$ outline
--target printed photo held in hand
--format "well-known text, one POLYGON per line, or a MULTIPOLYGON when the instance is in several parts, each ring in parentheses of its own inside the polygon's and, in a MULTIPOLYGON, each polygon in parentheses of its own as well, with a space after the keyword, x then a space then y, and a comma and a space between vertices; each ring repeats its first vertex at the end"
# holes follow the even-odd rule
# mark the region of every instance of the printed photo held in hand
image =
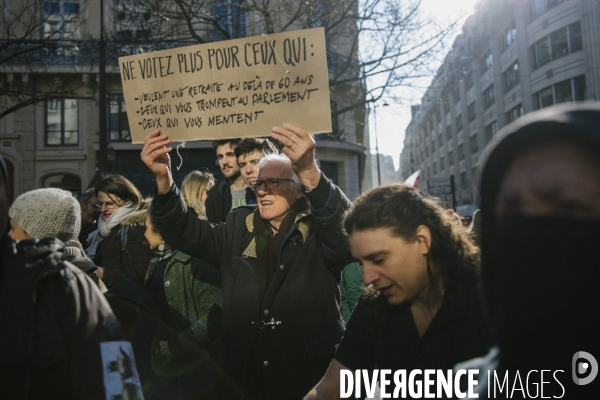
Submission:
POLYGON ((218 355, 222 368, 236 384, 219 388, 240 390, 250 399, 300 398, 314 386, 327 369, 345 326, 339 310, 339 284, 342 268, 351 261, 348 242, 342 231, 341 221, 344 212, 350 205, 349 199, 318 168, 315 159, 315 141, 303 128, 289 124, 271 129, 271 138, 284 144, 283 154, 270 154, 260 158, 258 174, 250 185, 255 192, 258 205, 239 206, 228 213, 224 223, 214 225, 198 218, 186 205, 172 179, 168 156, 170 139, 157 131, 147 136, 141 156, 144 162, 156 176, 158 192, 149 211, 154 225, 168 246, 207 262, 220 270, 223 290, 223 309, 217 331, 218 355))

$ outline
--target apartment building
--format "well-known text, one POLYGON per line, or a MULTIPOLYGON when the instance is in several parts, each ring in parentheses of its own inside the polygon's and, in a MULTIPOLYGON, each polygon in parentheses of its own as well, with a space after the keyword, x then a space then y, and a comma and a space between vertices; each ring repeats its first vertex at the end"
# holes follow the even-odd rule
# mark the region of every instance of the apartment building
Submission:
MULTIPOLYGON (((99 177, 99 161, 101 153, 107 154, 109 172, 124 174, 147 194, 152 193, 153 179, 139 158, 141 146, 132 144, 122 91, 117 59, 121 56, 237 37, 259 35, 274 27, 278 21, 269 21, 270 27, 257 12, 247 12, 244 0, 219 0, 189 4, 202 4, 203 9, 190 9, 188 15, 167 1, 139 0, 3 0, 4 7, 0 22, 0 151, 8 165, 12 198, 26 191, 42 187, 60 187, 78 194, 94 183, 99 177), (106 132, 101 132, 100 105, 106 103, 106 132), (102 47, 105 55, 105 74, 98 68, 102 47), (101 81, 105 77, 106 99, 100 99, 101 81), (107 135, 107 147, 100 148, 100 134, 107 135), (104 22, 101 36, 101 16, 104 22)), ((318 158, 322 169, 353 199, 360 193, 365 158, 364 135, 365 110, 358 108, 332 117, 333 133, 317 135, 318 158)), ((330 77, 358 76, 357 50, 349 48, 350 38, 357 36, 356 26, 348 23, 344 34, 330 40, 326 45, 330 77)), ((194 141, 179 149, 184 165, 175 175, 178 184, 191 169, 208 169, 220 176, 211 142, 194 141)), ((356 82, 331 88, 331 105, 333 111, 345 109, 346 105, 365 95, 363 84, 356 82)), ((300 18, 288 30, 316 27, 321 23, 315 10, 310 21, 300 18)), ((282 10, 280 17, 285 21, 284 8, 273 1, 273 10, 282 10)), ((180 164, 178 156, 173 151, 174 163, 180 164)))
POLYGON ((480 0, 475 7, 475 13, 468 18, 419 105, 412 108, 412 120, 407 128, 401 159, 402 174, 404 178, 421 168, 421 186, 426 189, 427 178, 455 178, 457 205, 475 203, 479 168, 479 156, 483 148, 500 129, 528 112, 560 103, 587 100, 598 100, 600 96, 600 4, 595 0, 480 0))

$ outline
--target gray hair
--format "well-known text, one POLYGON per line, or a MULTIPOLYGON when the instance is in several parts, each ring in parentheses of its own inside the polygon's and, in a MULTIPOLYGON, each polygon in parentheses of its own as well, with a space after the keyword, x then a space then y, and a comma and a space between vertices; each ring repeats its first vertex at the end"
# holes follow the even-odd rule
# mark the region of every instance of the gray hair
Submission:
MULTIPOLYGON (((279 153, 281 154, 269 154, 262 158, 259 163, 259 171, 265 164, 277 162, 287 164, 292 167, 291 161, 285 154, 279 153)), ((294 182, 298 187, 299 190, 302 186, 302 183, 300 179, 292 169, 293 174, 292 178, 294 182)))

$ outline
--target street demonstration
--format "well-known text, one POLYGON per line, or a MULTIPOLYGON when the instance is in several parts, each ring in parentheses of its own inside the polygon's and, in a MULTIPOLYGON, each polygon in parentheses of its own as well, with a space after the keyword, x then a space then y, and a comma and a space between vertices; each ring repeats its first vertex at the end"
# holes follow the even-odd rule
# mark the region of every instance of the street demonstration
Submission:
POLYGON ((379 0, 332 2, 189 2, 112 1, 24 2, 7 2, 1 23, 8 43, 27 19, 44 17, 34 36, 52 35, 53 46, 86 40, 76 48, 53 47, 39 39, 17 49, 1 45, 0 100, 0 223, 6 228, 0 240, 0 399, 171 399, 310 400, 407 398, 468 399, 600 399, 600 101, 600 59, 586 52, 600 51, 600 3, 591 1, 479 0, 444 57, 440 53, 458 21, 432 35, 434 23, 413 31, 422 2, 379 0), (411 103, 405 132, 400 132, 402 98, 394 92, 399 86, 424 87, 419 104, 411 103), (403 136, 403 148, 392 147, 384 131, 389 117, 391 129, 403 136), (44 64, 38 74, 22 72, 44 64), (27 12, 8 24, 21 7, 27 12), (385 48, 378 61, 368 57, 385 48))

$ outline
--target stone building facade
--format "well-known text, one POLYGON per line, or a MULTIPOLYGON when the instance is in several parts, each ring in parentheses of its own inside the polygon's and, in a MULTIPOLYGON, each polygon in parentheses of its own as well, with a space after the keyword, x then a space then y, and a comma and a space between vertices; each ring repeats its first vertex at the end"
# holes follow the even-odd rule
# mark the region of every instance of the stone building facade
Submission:
MULTIPOLYGON (((152 193, 153 179, 139 158, 141 145, 131 145, 117 62, 117 56, 198 43, 173 40, 157 41, 147 27, 148 21, 159 17, 145 8, 153 0, 104 0, 102 11, 100 0, 5 0, 7 11, 35 21, 36 29, 24 33, 22 42, 6 35, 6 26, 11 21, 0 18, 0 38, 13 46, 0 46, 0 152, 7 162, 10 173, 12 198, 26 191, 42 187, 61 187, 78 194, 98 180, 99 138, 99 72, 100 14, 104 16, 106 56, 107 129, 108 143, 107 153, 111 172, 125 174, 146 194, 152 193), (12 56, 19 44, 29 48, 19 57, 12 56)), ((341 114, 332 119, 333 133, 317 135, 318 159, 323 170, 353 199, 362 191, 360 177, 364 174, 365 150, 364 144, 365 109, 356 109, 341 114)), ((211 170, 216 176, 220 175, 210 141, 194 141, 179 149, 184 161, 182 169, 175 174, 178 181, 192 169, 202 168, 211 170)), ((356 65, 357 51, 348 53, 343 37, 328 44, 328 63, 331 77, 343 68, 344 73, 359 73, 347 65, 356 65)), ((331 89, 331 109, 343 109, 348 99, 364 96, 363 84, 348 84, 331 89)), ((245 15, 240 20, 244 27, 243 37, 262 33, 256 15, 245 15)), ((214 1, 208 12, 223 13, 241 5, 241 0, 214 1)), ((357 34, 355 26, 349 25, 347 38, 357 34)), ((223 39, 213 32, 212 40, 223 39)), ((174 164, 180 162, 174 151, 174 164)), ((289 29, 303 28, 299 25, 289 29)))
POLYGON ((598 100, 600 96, 600 4, 595 0, 480 0, 475 7, 475 13, 469 17, 419 105, 413 108, 412 119, 407 129, 401 159, 401 170, 404 178, 421 168, 421 185, 426 188, 427 178, 447 178, 454 176, 457 204, 475 203, 480 154, 483 148, 500 129, 528 112, 560 103, 587 100, 598 100))

